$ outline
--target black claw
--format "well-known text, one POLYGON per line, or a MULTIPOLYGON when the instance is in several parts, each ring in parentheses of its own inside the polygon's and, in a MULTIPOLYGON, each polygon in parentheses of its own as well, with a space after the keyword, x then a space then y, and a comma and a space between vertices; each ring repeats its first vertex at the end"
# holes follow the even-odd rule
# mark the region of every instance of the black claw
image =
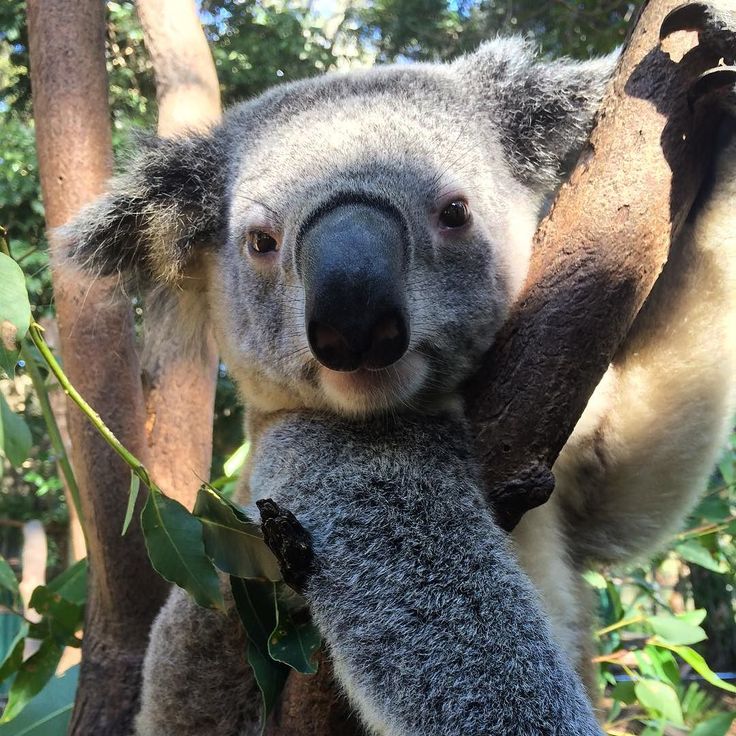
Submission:
POLYGON ((685 30, 694 31, 701 31, 705 30, 707 23, 709 7, 706 3, 695 2, 681 5, 671 11, 664 19, 660 28, 660 40, 664 39, 668 36, 677 31, 685 30))
POLYGON ((306 588, 309 580, 316 570, 316 560, 312 547, 311 536, 290 511, 282 508, 270 498, 256 501, 261 517, 261 525, 265 542, 279 561, 284 581, 297 592, 303 592, 306 588))
POLYGON ((714 92, 730 89, 736 84, 736 66, 732 65, 723 65, 708 70, 701 74, 691 86, 688 92, 688 104, 692 110, 697 101, 714 92))

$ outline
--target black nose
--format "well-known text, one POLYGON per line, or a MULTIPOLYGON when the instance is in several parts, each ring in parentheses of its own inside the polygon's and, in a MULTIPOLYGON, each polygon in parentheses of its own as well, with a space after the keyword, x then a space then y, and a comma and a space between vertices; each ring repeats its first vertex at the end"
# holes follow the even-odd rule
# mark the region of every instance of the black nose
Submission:
POLYGON ((359 368, 382 369, 398 361, 407 350, 410 338, 404 272, 406 237, 398 215, 373 205, 361 204, 344 204, 331 209, 317 218, 301 238, 300 259, 306 298, 305 318, 309 345, 315 358, 326 367, 338 371, 351 371, 359 368))

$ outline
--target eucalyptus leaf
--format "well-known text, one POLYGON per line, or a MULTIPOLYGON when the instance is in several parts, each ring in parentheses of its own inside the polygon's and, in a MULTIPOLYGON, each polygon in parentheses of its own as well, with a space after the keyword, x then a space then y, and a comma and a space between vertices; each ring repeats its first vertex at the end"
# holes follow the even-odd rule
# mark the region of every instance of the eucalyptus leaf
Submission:
POLYGON ((147 501, 141 514, 141 524, 147 549, 152 565, 165 579, 178 585, 190 593, 197 603, 204 607, 224 609, 224 603, 216 570, 205 553, 202 524, 183 505, 167 497, 154 487, 150 491, 147 501))
POLYGON ((275 597, 277 624, 268 641, 268 651, 272 658, 285 664, 303 674, 315 674, 318 668, 316 656, 321 644, 321 634, 312 621, 306 600, 282 581, 275 585, 275 597))
POLYGON ((0 449, 11 464, 15 467, 19 467, 29 456, 32 444, 32 437, 29 429, 25 421, 22 417, 11 410, 4 397, 0 393, 0 449))
POLYGON ((236 507, 211 487, 204 485, 199 490, 193 514, 202 522, 204 543, 208 555, 220 570, 240 578, 261 578, 273 581, 277 581, 282 579, 278 562, 263 540, 260 524, 251 521, 236 507))
POLYGON ((696 564, 706 569, 719 573, 723 572, 721 565, 715 560, 707 549, 699 542, 695 539, 688 539, 676 545, 675 550, 683 559, 690 563, 696 564))
POLYGON ((66 600, 77 605, 81 605, 85 603, 87 596, 87 584, 88 566, 87 559, 83 558, 72 565, 62 572, 46 585, 47 590, 53 593, 58 593, 66 600))
POLYGON ((135 506, 139 494, 140 486, 140 480, 139 476, 131 470, 131 479, 128 500, 121 536, 125 535, 132 519, 135 506))
POLYGON ((28 626, 23 624, 8 648, 7 654, 0 664, 0 683, 16 672, 22 666, 25 641, 26 635, 28 631, 28 626))
POLYGON ((84 607, 66 600, 57 592, 50 591, 46 586, 39 586, 34 589, 29 603, 30 607, 34 609, 43 616, 44 622, 48 628, 45 636, 52 638, 60 646, 66 645, 70 639, 74 639, 75 632, 82 626, 84 619, 84 607))
POLYGON ((31 323, 31 311, 23 272, 18 264, 10 257, 0 252, 0 366, 9 376, 13 377, 15 364, 17 360, 17 347, 20 340, 25 336, 31 323))
POLYGON ((727 736, 734 718, 736 718, 736 713, 723 713, 708 719, 699 724, 690 732, 690 736, 727 736))
POLYGON ((651 713, 661 717, 670 723, 680 726, 684 725, 684 721, 681 706, 676 691, 668 684, 654 680, 642 679, 635 684, 635 692, 640 704, 651 713))
POLYGON ((663 614, 649 617, 648 616, 647 621, 655 633, 663 640, 676 645, 688 645, 697 643, 708 638, 705 632, 699 625, 693 625, 672 615, 663 614))
POLYGON ((4 589, 10 591, 13 596, 19 596, 19 592, 18 581, 16 576, 9 564, 1 554, 0 557, 0 589, 4 589))
POLYGON ((11 724, 0 725, 0 736, 60 736, 67 733, 68 725, 71 717, 78 678, 79 666, 68 669, 61 677, 52 677, 41 691, 28 704, 22 713, 13 720, 11 724))
POLYGON ((654 639, 650 643, 654 646, 662 647, 668 649, 676 654, 688 664, 705 680, 709 683, 721 689, 729 692, 736 693, 736 686, 730 684, 721 679, 717 674, 710 669, 702 656, 694 650, 686 646, 672 645, 668 643, 654 639))
POLYGON ((46 639, 41 644, 37 652, 21 664, 11 685, 6 706, 0 719, 0 724, 6 723, 18 716, 32 698, 40 692, 46 684, 53 676, 62 654, 63 648, 51 639, 46 639))
POLYGON ((266 718, 272 710, 285 684, 289 670, 284 664, 275 661, 270 657, 268 649, 269 638, 277 625, 275 597, 275 583, 263 580, 245 580, 231 576, 231 586, 237 610, 244 625, 248 642, 247 658, 262 696, 264 716, 261 720, 265 727, 266 718))

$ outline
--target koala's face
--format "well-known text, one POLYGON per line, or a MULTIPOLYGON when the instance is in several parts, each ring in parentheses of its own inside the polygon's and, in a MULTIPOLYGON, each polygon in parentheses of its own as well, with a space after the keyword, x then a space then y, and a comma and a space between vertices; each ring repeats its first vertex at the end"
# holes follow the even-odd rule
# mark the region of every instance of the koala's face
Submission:
POLYGON ((549 192, 584 139, 615 59, 539 64, 521 39, 497 40, 449 65, 400 66, 336 75, 280 87, 230 112, 223 123, 207 135, 149 141, 105 195, 63 229, 74 259, 103 274, 132 270, 154 284, 182 289, 203 262, 208 303, 224 357, 251 406, 267 410, 309 407, 356 415, 405 407, 420 408, 454 392, 489 346, 524 280, 539 201, 549 192))
POLYGON ((235 112, 228 122, 229 136, 238 153, 227 196, 226 240, 214 251, 208 286, 224 357, 251 402, 278 409, 295 394, 299 404, 356 414, 420 404, 457 389, 489 346, 524 278, 536 216, 536 199, 513 178, 497 141, 465 112, 450 75, 425 78, 420 71, 392 69, 314 81, 280 91, 235 112))

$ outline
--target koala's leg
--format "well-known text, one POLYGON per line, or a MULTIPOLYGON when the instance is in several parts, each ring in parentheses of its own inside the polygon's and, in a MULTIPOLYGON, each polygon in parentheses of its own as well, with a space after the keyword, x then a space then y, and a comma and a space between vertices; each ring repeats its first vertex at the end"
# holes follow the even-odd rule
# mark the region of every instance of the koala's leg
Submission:
POLYGON ((560 497, 569 523, 571 549, 576 557, 613 561, 646 551, 674 530, 706 484, 733 421, 736 396, 736 136, 732 135, 718 157, 710 187, 689 224, 673 248, 670 259, 618 356, 594 394, 554 468, 560 497))
POLYGON ((260 714, 260 697, 247 663, 245 634, 234 606, 230 592, 223 588, 228 608, 225 613, 201 608, 182 590, 175 587, 154 623, 144 665, 141 710, 136 721, 136 736, 247 736, 258 733, 260 714))

